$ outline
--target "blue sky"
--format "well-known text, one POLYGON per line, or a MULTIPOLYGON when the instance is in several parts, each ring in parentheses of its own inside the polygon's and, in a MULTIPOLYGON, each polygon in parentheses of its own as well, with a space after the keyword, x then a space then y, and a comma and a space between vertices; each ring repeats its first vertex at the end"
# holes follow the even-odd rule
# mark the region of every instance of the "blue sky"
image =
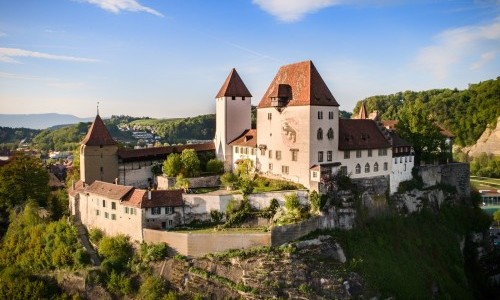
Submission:
POLYGON ((97 100, 103 116, 118 115, 147 116, 163 118, 192 116, 215 112, 214 97, 231 69, 235 67, 253 95, 252 104, 258 104, 268 85, 281 65, 312 59, 343 110, 351 111, 357 101, 369 96, 408 90, 422 90, 436 88, 467 88, 468 84, 500 77, 500 0, 461 1, 441 0, 222 0, 215 1, 197 0, 0 0, 0 113, 38 113, 55 112, 87 117, 95 115, 97 100))

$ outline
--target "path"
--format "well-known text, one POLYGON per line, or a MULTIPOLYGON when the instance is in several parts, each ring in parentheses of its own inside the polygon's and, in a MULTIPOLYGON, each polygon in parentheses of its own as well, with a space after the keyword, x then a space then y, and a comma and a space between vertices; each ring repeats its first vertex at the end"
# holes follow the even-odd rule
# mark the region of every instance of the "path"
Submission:
POLYGON ((88 233, 86 229, 81 222, 77 221, 76 220, 75 225, 77 228, 80 241, 84 247, 91 257, 91 260, 94 266, 99 266, 101 262, 99 257, 94 249, 90 243, 89 239, 88 238, 88 233))

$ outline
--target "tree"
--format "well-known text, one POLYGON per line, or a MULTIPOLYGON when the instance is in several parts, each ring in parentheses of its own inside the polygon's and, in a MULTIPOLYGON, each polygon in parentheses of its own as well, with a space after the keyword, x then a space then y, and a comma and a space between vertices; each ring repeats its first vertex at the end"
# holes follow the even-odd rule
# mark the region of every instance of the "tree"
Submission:
POLYGON ((43 166, 41 160, 35 157, 19 154, 14 157, 12 162, 0 169, 0 214, 6 215, 8 211, 16 206, 24 204, 28 199, 33 199, 41 206, 45 206, 47 202, 47 198, 49 194, 49 174, 43 166))
POLYGON ((396 128, 398 134, 412 144, 415 152, 415 164, 418 165, 422 162, 432 162, 439 158, 444 145, 443 144, 444 140, 430 113, 427 112, 423 102, 418 99, 413 103, 405 103, 399 112, 399 121, 396 128))
POLYGON ((182 152, 181 156, 182 166, 182 171, 181 171, 185 177, 194 177, 198 175, 199 175, 200 169, 200 161, 194 149, 184 149, 182 152))
POLYGON ((180 189, 184 189, 186 191, 188 188, 189 190, 189 184, 190 184, 188 180, 181 174, 179 174, 176 178, 176 180, 175 187, 180 189))
POLYGON ((222 185, 228 189, 232 189, 236 184, 238 181, 238 176, 231 172, 225 172, 220 178, 222 185))
POLYGON ((167 159, 164 161, 163 168, 163 174, 169 177, 174 177, 178 175, 180 173, 182 166, 181 156, 180 155, 176 153, 171 153, 173 154, 168 155, 167 159))
POLYGON ((241 160, 237 163, 236 172, 240 177, 241 178, 248 178, 253 179, 254 172, 253 174, 254 168, 253 161, 249 159, 245 159, 241 160))
POLYGON ((213 173, 220 174, 224 172, 224 162, 221 161, 217 159, 210 159, 207 163, 207 164, 206 168, 207 172, 213 173))
POLYGON ((494 221, 498 224, 496 225, 500 224, 500 209, 499 209, 495 211, 493 215, 493 217, 494 221))

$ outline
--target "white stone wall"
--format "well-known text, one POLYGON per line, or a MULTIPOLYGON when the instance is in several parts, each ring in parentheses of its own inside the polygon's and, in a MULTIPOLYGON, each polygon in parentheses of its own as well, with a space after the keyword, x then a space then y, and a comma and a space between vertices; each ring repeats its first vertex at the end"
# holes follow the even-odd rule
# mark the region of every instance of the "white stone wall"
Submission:
POLYGON ((387 155, 383 156, 379 156, 379 152, 378 149, 372 149, 372 155, 370 158, 368 155, 368 150, 361 150, 361 157, 359 158, 356 157, 356 150, 350 150, 350 158, 345 160, 344 155, 344 151, 339 151, 339 155, 341 164, 341 166, 347 166, 347 173, 352 179, 360 178, 380 176, 391 175, 391 166, 392 152, 391 148, 387 148, 387 155), (358 163, 361 167, 361 171, 358 175, 355 170, 358 163), (365 172, 365 167, 368 162, 370 168, 369 172, 365 172), (378 163, 378 171, 375 173, 374 168, 375 163, 378 163), (384 170, 384 163, 387 163, 387 170, 384 170))
POLYGON ((390 193, 392 194, 396 192, 400 182, 412 179, 412 175, 411 171, 414 166, 414 158, 412 154, 407 156, 393 157, 391 161, 390 185, 390 193))
POLYGON ((80 194, 79 209, 82 223, 89 228, 99 228, 108 235, 114 236, 120 234, 128 235, 132 241, 137 241, 141 242, 143 240, 142 233, 143 212, 139 208, 135 208, 135 213, 131 213, 129 206, 129 214, 125 213, 125 206, 120 204, 120 200, 114 200, 98 195, 91 193, 87 194, 80 194), (112 203, 115 203, 115 209, 113 209, 112 203), (103 205, 103 201, 105 201, 105 206, 103 205))
POLYGON ((235 97, 235 101, 230 97, 222 97, 216 99, 216 122, 215 145, 217 158, 225 162, 228 169, 232 166, 228 165, 233 161, 231 147, 227 145, 230 142, 243 133, 244 130, 251 128, 251 97, 245 97, 244 101, 242 97, 235 97))
POLYGON ((152 172, 152 165, 144 165, 138 166, 137 161, 132 169, 132 165, 128 164, 120 166, 120 171, 119 184, 122 185, 133 186, 137 188, 148 188, 149 186, 148 178, 151 178, 152 182, 154 180, 154 176, 152 172), (125 173, 122 171, 125 167, 125 173))

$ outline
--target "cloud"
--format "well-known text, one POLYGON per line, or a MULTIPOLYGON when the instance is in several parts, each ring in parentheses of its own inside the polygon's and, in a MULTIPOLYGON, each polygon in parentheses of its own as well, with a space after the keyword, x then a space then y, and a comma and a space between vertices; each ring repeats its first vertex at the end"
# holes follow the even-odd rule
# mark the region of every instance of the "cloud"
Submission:
POLYGON ((21 63, 13 57, 27 57, 47 59, 54 60, 59 60, 79 62, 99 62, 99 60, 87 58, 68 56, 56 55, 38 52, 21 49, 15 48, 0 48, 0 62, 13 63, 21 63))
POLYGON ((80 2, 84 2, 96 5, 103 9, 111 12, 117 14, 122 11, 141 12, 145 12, 161 17, 165 16, 157 11, 151 8, 141 5, 138 1, 134 0, 80 0, 80 2))
POLYGON ((276 17, 280 20, 284 22, 292 22, 301 20, 306 14, 314 12, 327 7, 337 5, 341 3, 341 0, 253 0, 253 3, 258 5, 261 9, 276 17))
POLYGON ((0 37, 4 37, 8 35, 7 34, 3 32, 0 32, 0 37))
POLYGON ((438 79, 446 79, 452 67, 468 60, 472 60, 477 61, 470 66, 471 69, 478 69, 484 66, 488 62, 494 59, 498 53, 497 49, 500 49, 500 18, 496 18, 492 23, 479 26, 465 26, 445 31, 435 36, 436 44, 421 48, 418 54, 415 63, 417 67, 431 72, 434 77, 438 79))

